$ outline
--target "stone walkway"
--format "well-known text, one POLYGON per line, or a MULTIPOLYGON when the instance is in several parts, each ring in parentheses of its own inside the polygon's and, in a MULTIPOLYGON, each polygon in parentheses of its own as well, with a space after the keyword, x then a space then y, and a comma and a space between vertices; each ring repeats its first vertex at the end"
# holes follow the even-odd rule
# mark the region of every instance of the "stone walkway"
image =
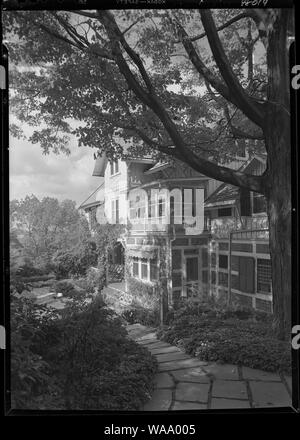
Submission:
POLYGON ((129 336, 145 347, 158 359, 158 373, 155 379, 155 388, 151 399, 142 410, 149 411, 193 410, 212 409, 227 409, 277 407, 291 407, 291 377, 266 372, 259 370, 227 364, 208 363, 192 357, 183 352, 179 348, 158 340, 155 334, 155 329, 148 328, 138 324, 128 326, 129 336))

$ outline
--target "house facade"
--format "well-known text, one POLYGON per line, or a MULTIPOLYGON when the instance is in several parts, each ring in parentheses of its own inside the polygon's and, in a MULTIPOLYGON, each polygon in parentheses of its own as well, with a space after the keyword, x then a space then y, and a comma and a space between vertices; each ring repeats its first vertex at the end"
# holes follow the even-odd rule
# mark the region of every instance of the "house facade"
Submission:
MULTIPOLYGON (((149 158, 110 162, 103 156, 97 158, 93 175, 104 177, 104 222, 124 225, 125 229, 119 241, 124 250, 125 280, 125 290, 129 291, 140 284, 151 294, 158 295, 165 309, 173 307, 184 298, 197 297, 208 294, 222 296, 228 301, 270 312, 272 308, 271 270, 268 240, 268 228, 264 197, 242 190, 206 177, 181 163, 157 163, 149 158)), ((260 174, 264 171, 265 161, 263 157, 245 157, 234 160, 230 166, 249 173, 260 174)))

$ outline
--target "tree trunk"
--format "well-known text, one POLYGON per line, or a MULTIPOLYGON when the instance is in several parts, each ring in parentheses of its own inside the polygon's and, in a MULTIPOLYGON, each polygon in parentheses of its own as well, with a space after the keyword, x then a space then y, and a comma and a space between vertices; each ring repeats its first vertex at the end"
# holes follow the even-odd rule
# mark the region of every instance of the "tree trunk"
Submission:
POLYGON ((267 112, 265 133, 266 147, 268 153, 266 187, 266 194, 268 202, 268 214, 270 234, 270 247, 272 272, 274 324, 278 335, 281 339, 287 338, 291 330, 291 157, 289 92, 290 88, 289 63, 287 40, 288 10, 279 10, 269 34, 269 42, 267 54, 269 87, 268 88, 268 97, 269 103, 267 112))

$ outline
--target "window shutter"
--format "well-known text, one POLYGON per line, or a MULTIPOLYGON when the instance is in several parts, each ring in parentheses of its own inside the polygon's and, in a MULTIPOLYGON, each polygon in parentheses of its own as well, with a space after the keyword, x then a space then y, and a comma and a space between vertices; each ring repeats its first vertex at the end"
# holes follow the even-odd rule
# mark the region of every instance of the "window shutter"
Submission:
POLYGON ((241 216, 251 216, 251 206, 250 195, 250 191, 247 190, 242 188, 240 191, 240 204, 241 216))
POLYGON ((246 293, 254 293, 254 274, 255 269, 254 262, 255 264, 254 258, 250 257, 240 257, 239 260, 239 290, 246 293))

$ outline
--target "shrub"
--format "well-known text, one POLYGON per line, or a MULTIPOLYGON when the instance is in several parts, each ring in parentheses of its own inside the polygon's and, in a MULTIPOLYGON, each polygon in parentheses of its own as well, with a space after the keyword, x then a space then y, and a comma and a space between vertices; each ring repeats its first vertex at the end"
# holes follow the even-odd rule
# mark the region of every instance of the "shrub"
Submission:
POLYGON ((143 308, 139 306, 134 307, 132 304, 130 307, 123 312, 121 316, 130 324, 140 323, 146 326, 152 326, 156 327, 159 326, 160 322, 160 316, 159 309, 151 310, 143 308))
POLYGON ((105 268, 103 267, 98 267, 96 268, 92 267, 87 270, 86 281, 87 287, 87 292, 92 293, 96 291, 97 292, 101 292, 105 284, 105 275, 106 277, 105 268))
POLYGON ((86 297, 82 299, 74 299, 68 303, 66 307, 58 312, 52 312, 28 305, 23 311, 23 315, 19 313, 13 314, 14 325, 12 335, 12 346, 14 350, 14 367, 12 372, 13 392, 13 400, 15 407, 20 408, 45 409, 75 409, 120 410, 137 410, 149 399, 154 375, 156 371, 156 361, 147 350, 129 339, 120 319, 110 310, 105 307, 99 296, 89 303, 86 297), (26 339, 30 342, 24 345, 29 352, 32 369, 24 368, 25 358, 20 349, 19 338, 21 334, 23 343, 26 339), (27 386, 18 379, 23 372, 32 379, 27 386), (23 327, 19 325, 21 320, 25 323, 23 327), (30 331, 25 327, 30 323, 30 331))
POLYGON ((133 303, 147 309, 154 310, 159 307, 159 294, 158 290, 155 285, 145 283, 134 278, 130 277, 128 280, 128 293, 131 295, 133 303))
POLYGON ((158 336, 169 343, 177 345, 193 356, 199 357, 203 360, 239 364, 268 371, 282 371, 290 373, 291 363, 290 344, 277 339, 272 329, 270 315, 258 313, 253 310, 221 307, 216 304, 214 308, 207 302, 194 304, 189 303, 169 316, 169 324, 158 331, 158 336))

